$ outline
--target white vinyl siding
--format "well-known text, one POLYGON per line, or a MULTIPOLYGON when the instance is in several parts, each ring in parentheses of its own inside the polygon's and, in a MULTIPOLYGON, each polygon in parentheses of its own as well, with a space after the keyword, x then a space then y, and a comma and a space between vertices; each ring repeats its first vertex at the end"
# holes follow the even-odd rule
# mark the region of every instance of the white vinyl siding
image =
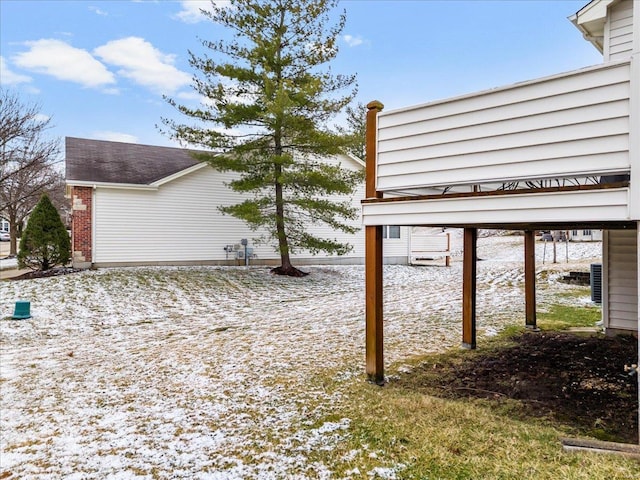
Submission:
POLYGON ((607 328, 619 330, 628 330, 635 331, 638 326, 638 276, 637 231, 633 230, 612 230, 605 233, 605 268, 602 275, 606 275, 603 284, 607 286, 608 292, 603 290, 604 297, 603 309, 605 324, 607 328))
POLYGON ((439 186, 462 185, 532 179, 553 178, 629 171, 629 119, 630 71, 629 62, 591 68, 508 87, 391 112, 379 114, 377 172, 377 190, 389 192, 439 186))
POLYGON ((395 238, 383 235, 383 257, 390 259, 395 259, 394 264, 399 262, 403 263, 408 262, 410 235, 409 236, 410 229, 407 227, 395 227, 390 230, 396 231, 395 228, 399 229, 400 234, 399 238, 395 238))
POLYGON ((218 173, 208 167, 163 185, 156 190, 133 190, 98 187, 95 198, 95 244, 94 263, 159 262, 195 261, 202 260, 221 260, 225 258, 224 245, 237 243, 248 235, 243 223, 233 217, 221 215, 217 206, 237 203, 238 196, 224 187, 223 182, 232 179, 229 175, 218 173))
POLYGON ((628 204, 629 188, 612 188, 608 189, 553 193, 540 193, 454 198, 447 198, 423 200, 409 200, 401 202, 380 202, 363 204, 363 224, 368 225, 385 225, 389 224, 437 226, 475 223, 479 225, 503 223, 561 222, 569 220, 577 222, 628 220, 629 214, 628 204))
POLYGON ((602 241, 602 230, 582 229, 572 230, 569 240, 572 241, 602 241))
MULTIPOLYGON (((215 262, 235 259, 235 253, 226 254, 224 246, 239 244, 242 238, 247 238, 257 261, 280 258, 272 245, 256 245, 253 239, 260 236, 260 232, 253 232, 241 221, 232 216, 224 215, 218 210, 219 206, 239 203, 243 198, 224 185, 233 178, 232 174, 216 172, 213 168, 206 167, 163 184, 156 189, 133 189, 98 187, 95 192, 94 264, 101 265, 144 264, 215 262)), ((361 229, 354 235, 335 231, 324 225, 309 225, 308 231, 323 237, 349 243, 354 247, 348 255, 333 258, 338 262, 342 259, 364 259, 364 232, 360 216, 348 223, 361 229)), ((395 244, 385 245, 384 255, 408 257, 407 234, 395 244)), ((314 257, 308 252, 302 251, 293 255, 292 259, 305 259, 305 263, 328 261, 328 257, 322 253, 314 257)), ((360 212, 360 201, 364 196, 364 181, 351 199, 353 206, 360 212)), ((342 165, 347 168, 362 168, 349 159, 342 165)), ((328 199, 345 201, 346 197, 335 196, 328 199)))
POLYGON ((606 35, 604 57, 606 61, 626 60, 631 56, 633 44, 633 0, 624 0, 614 4, 610 7, 605 34, 606 35))

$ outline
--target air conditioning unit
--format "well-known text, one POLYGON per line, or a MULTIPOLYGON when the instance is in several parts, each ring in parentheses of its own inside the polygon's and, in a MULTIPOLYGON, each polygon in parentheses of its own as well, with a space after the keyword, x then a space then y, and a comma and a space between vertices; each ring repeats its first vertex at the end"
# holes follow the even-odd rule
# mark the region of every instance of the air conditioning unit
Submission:
POLYGON ((590 277, 591 297, 591 301, 598 304, 602 304, 602 264, 590 264, 590 277))

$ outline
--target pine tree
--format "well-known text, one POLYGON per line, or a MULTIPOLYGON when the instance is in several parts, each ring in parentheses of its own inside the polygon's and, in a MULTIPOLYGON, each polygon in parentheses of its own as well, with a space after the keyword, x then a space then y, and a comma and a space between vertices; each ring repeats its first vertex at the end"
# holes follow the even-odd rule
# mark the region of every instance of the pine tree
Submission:
POLYGON ((21 269, 26 267, 36 270, 46 271, 58 265, 66 265, 70 259, 70 238, 57 210, 45 193, 30 215, 26 228, 23 233, 20 243, 20 249, 18 255, 18 262, 21 269))
POLYGON ((366 134, 366 123, 367 107, 362 103, 358 102, 355 107, 349 106, 346 109, 346 126, 338 127, 338 131, 342 134, 348 136, 352 143, 346 147, 346 151, 361 160, 365 160, 366 134))
POLYGON ((197 109, 179 105, 172 99, 166 99, 181 112, 195 121, 192 125, 179 124, 169 119, 162 119, 171 136, 181 142, 215 151, 215 155, 200 154, 197 158, 208 162, 218 170, 238 172, 238 178, 229 183, 230 188, 248 196, 242 203, 222 208, 222 212, 242 219, 255 231, 266 232, 257 241, 277 243, 282 263, 273 273, 291 275, 303 275, 291 265, 290 254, 302 249, 340 254, 348 252, 352 247, 333 239, 319 238, 308 232, 309 222, 322 222, 337 230, 352 233, 358 230, 344 223, 344 219, 358 218, 349 201, 332 202, 326 199, 331 194, 351 195, 363 174, 324 163, 320 158, 340 154, 351 139, 330 130, 327 122, 349 104, 355 94, 355 76, 334 75, 327 65, 338 53, 337 41, 345 23, 344 11, 333 24, 329 16, 339 0, 232 0, 228 6, 213 6, 207 17, 234 34, 232 39, 202 42, 216 57, 198 56, 190 52, 190 63, 197 73, 194 77, 194 90, 205 99, 197 109))

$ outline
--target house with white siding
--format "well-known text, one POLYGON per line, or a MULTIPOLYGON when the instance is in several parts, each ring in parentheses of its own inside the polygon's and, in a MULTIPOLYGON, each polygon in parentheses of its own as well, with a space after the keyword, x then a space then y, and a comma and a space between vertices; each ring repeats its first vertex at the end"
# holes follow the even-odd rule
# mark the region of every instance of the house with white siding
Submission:
MULTIPOLYGON (((66 175, 67 191, 72 203, 72 231, 73 265, 80 268, 145 265, 245 265, 245 248, 241 240, 248 240, 247 264, 256 265, 279 265, 279 256, 273 245, 258 245, 253 240, 261 232, 253 232, 240 219, 220 213, 219 207, 239 203, 244 197, 225 186, 235 174, 218 172, 208 164, 197 161, 184 149, 75 138, 67 137, 66 142, 66 175)), ((352 244, 354 250, 343 256, 313 255, 304 251, 291 255, 295 265, 331 263, 364 263, 364 231, 351 235, 310 223, 309 228, 314 234, 352 244)), ((408 263, 409 229, 405 227, 386 227, 385 258, 386 263, 408 263)), ((364 162, 347 154, 324 160, 353 170, 363 170, 364 162)), ((359 209, 364 193, 364 182, 349 200, 359 209)), ((352 223, 361 228, 359 218, 352 223)))
POLYGON ((603 237, 603 233, 602 230, 594 229, 578 229, 568 230, 568 240, 572 242, 595 242, 602 241, 603 237))
POLYGON ((370 102, 367 117, 367 184, 362 209, 367 241, 367 372, 376 382, 383 379, 382 277, 379 248, 380 228, 387 224, 458 227, 464 229, 462 344, 475 349, 475 289, 477 229, 508 229, 525 231, 525 324, 535 329, 535 232, 542 230, 603 230, 603 321, 607 333, 637 333, 640 321, 639 296, 640 259, 638 253, 640 217, 640 3, 629 0, 593 0, 569 19, 603 55, 602 64, 489 90, 386 112, 380 102, 370 102))

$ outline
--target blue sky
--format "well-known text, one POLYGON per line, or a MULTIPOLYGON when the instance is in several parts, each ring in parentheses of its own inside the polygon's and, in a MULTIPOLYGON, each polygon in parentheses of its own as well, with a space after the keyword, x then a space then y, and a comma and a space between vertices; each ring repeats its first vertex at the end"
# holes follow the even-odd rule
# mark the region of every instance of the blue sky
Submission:
MULTIPOLYGON (((186 121, 162 99, 164 93, 184 104, 198 101, 190 85, 193 72, 188 63, 187 51, 204 52, 198 38, 213 40, 223 34, 218 26, 198 15, 198 7, 206 7, 209 1, 112 1, 0 0, 0 83, 18 94, 24 102, 40 104, 43 115, 52 117, 52 135, 61 139, 68 136, 161 145, 175 145, 155 127, 163 116, 186 121)), ((434 0, 344 0, 339 5, 347 12, 347 23, 340 40, 340 52, 332 67, 335 73, 358 74, 359 101, 381 100, 387 110, 505 85, 600 63, 601 55, 566 18, 588 2, 571 0, 438 1, 434 0)))

